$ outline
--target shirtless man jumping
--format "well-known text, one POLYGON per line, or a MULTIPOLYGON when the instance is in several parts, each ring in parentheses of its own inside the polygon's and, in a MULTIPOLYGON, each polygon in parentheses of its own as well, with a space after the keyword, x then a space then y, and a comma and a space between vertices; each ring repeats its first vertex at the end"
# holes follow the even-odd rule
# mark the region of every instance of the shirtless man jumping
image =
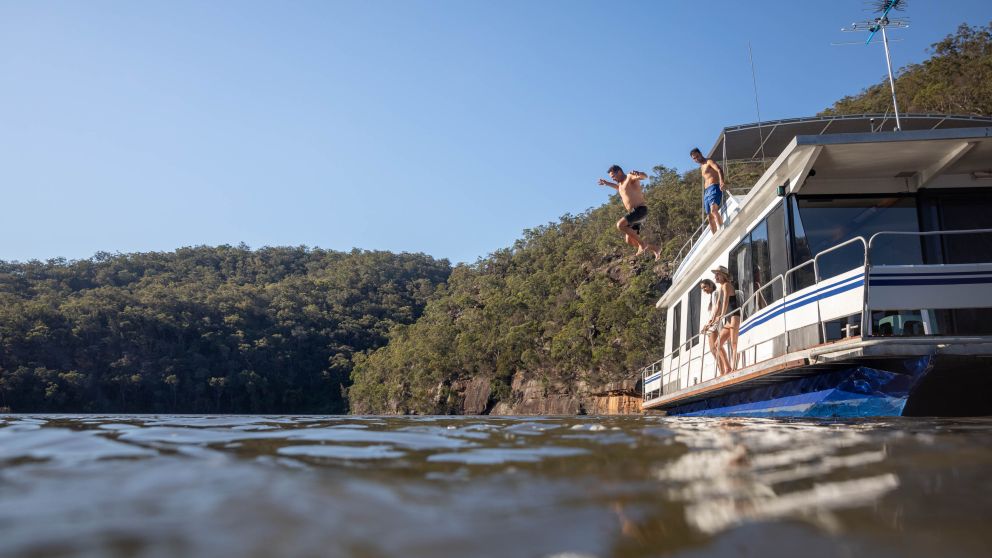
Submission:
POLYGON ((599 179, 599 185, 610 187, 618 191, 624 206, 628 213, 616 223, 616 227, 625 235, 625 239, 628 244, 637 248, 636 256, 642 255, 646 249, 653 253, 656 260, 660 258, 660 251, 658 247, 645 242, 638 236, 641 226, 647 215, 647 210, 641 186, 640 181, 648 177, 644 172, 632 171, 626 175, 618 165, 613 165, 608 170, 609 175, 615 182, 599 179))
POLYGON ((711 231, 714 235, 723 224, 720 208, 725 188, 724 178, 722 170, 716 162, 703 156, 699 148, 695 148, 689 153, 693 160, 700 165, 700 170, 706 186, 703 195, 704 214, 708 219, 711 231))

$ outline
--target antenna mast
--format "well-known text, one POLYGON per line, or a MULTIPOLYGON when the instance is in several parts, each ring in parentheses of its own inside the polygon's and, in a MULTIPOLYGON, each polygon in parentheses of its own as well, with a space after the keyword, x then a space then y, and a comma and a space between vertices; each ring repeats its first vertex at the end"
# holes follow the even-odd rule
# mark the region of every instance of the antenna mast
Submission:
POLYGON ((874 4, 874 11, 881 14, 873 19, 852 23, 851 27, 841 29, 847 32, 858 32, 869 31, 870 34, 865 44, 868 45, 879 31, 881 31, 885 53, 892 100, 896 124, 896 130, 901 130, 901 125, 894 83, 889 47, 889 41, 886 31, 888 27, 902 29, 910 27, 906 18, 889 18, 889 13, 894 10, 903 10, 907 4, 906 0, 876 0, 874 4))
POLYGON ((762 122, 760 114, 760 107, 758 98, 758 94, 753 56, 751 47, 751 43, 749 40, 748 45, 749 58, 751 67, 755 101, 757 118, 758 120, 758 129, 760 142, 760 147, 762 159, 762 163, 763 169, 765 164, 764 145, 764 139, 762 131, 762 122))

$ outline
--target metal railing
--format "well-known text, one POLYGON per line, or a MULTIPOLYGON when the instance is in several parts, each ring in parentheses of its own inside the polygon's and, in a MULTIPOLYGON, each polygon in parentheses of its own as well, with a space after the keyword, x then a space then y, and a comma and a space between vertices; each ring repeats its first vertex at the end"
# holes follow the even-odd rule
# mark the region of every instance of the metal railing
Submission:
POLYGON ((703 221, 680 248, 676 255, 673 259, 671 265, 673 270, 678 268, 678 267, 691 251, 704 232, 708 224, 707 221, 703 221))
POLYGON ((819 283, 821 281, 818 262, 821 257, 825 255, 833 252, 850 244, 860 242, 863 246, 864 253, 863 257, 864 265, 867 266, 867 256, 868 244, 863 236, 858 236, 841 243, 840 243, 818 253, 813 257, 814 269, 814 277, 815 283, 819 283))
POLYGON ((764 309, 785 297, 785 293, 786 289, 784 279, 784 274, 779 274, 758 288, 741 306, 742 309, 742 321, 751 317, 759 311, 764 309), (776 282, 780 282, 782 287, 782 296, 778 298, 772 298, 764 301, 760 308, 755 306, 753 310, 747 310, 753 307, 752 302, 757 300, 762 293, 767 289, 774 286, 776 282), (746 316, 743 315, 746 312, 750 314, 746 316))
POLYGON ((938 231, 915 232, 909 231, 881 231, 872 235, 868 241, 867 250, 870 251, 876 238, 883 236, 914 236, 923 237, 936 236, 955 235, 978 234, 985 234, 992 233, 992 228, 984 229, 966 229, 960 230, 938 231))
POLYGON ((992 233, 992 228, 984 229, 963 229, 944 231, 927 231, 923 232, 903 231, 881 231, 872 235, 867 242, 865 250, 866 256, 865 271, 864 308, 862 314, 862 331, 864 337, 873 336, 873 323, 871 317, 871 309, 868 307, 869 275, 871 256, 871 251, 877 238, 884 236, 913 236, 920 237, 965 235, 972 234, 987 234, 992 233))
MULTIPOLYGON (((683 359, 687 352, 690 353, 689 360, 690 368, 694 361, 699 360, 705 361, 707 354, 712 351, 705 346, 709 340, 709 332, 700 332, 680 344, 678 349, 672 351, 660 359, 648 365, 641 369, 642 386, 644 386, 647 378, 661 371, 663 375, 662 382, 662 389, 664 393, 664 386, 670 383, 665 381, 665 376, 670 375, 673 371, 680 371, 684 363, 683 359), (702 337, 703 341, 699 356, 691 356, 692 348, 700 344, 695 341, 702 337), (673 360, 678 357, 678 365, 674 366, 670 364, 667 371, 662 369, 664 361, 669 358, 673 360)), ((725 313, 714 321, 718 325, 724 322, 726 318, 737 315, 743 320, 743 310, 766 289, 773 286, 780 281, 784 292, 781 298, 785 297, 785 289, 784 274, 780 274, 761 287, 738 308, 725 313)), ((779 300, 778 297, 766 304, 763 308, 779 300)), ((733 367, 737 363, 732 363, 733 367)))
MULTIPOLYGON (((703 220, 680 248, 671 263, 672 269, 677 269, 692 250, 705 232, 708 227, 708 220, 705 216, 703 220)), ((754 186, 746 188, 727 188, 723 194, 730 194, 736 196, 747 196, 754 186)), ((725 195, 721 205, 720 211, 723 214, 725 227, 730 218, 727 203, 728 199, 725 195)))
MULTIPOLYGON (((872 336, 871 312, 868 307, 869 279, 871 264, 871 251, 875 246, 876 239, 883 236, 911 236, 924 237, 953 235, 992 234, 992 228, 982 229, 916 232, 900 231, 882 231, 874 234, 867 240, 861 235, 837 244, 816 254, 813 258, 786 271, 770 280, 753 293, 739 309, 720 317, 720 322, 730 315, 741 311, 742 323, 745 318, 743 314, 753 301, 767 289, 779 282, 782 286, 782 296, 769 301, 761 310, 797 292, 819 283, 823 280, 821 276, 820 261, 823 257, 850 245, 862 243, 864 282, 862 297, 862 318, 860 328, 862 339, 872 336), (794 284, 790 280, 800 269, 813 265, 813 284, 789 289, 794 284)), ((659 372, 663 373, 661 393, 671 393, 664 388, 671 383, 670 375, 677 372, 679 385, 675 386, 675 390, 681 389, 681 371, 685 363, 683 356, 687 350, 691 352, 694 340, 705 335, 701 333, 688 339, 676 349, 640 370, 642 386, 646 386, 645 380, 659 372), (667 370, 664 364, 666 360, 670 361, 667 370)), ((819 328, 818 344, 827 338, 826 325, 822 318, 818 303, 816 321, 819 328)), ((699 356, 689 357, 690 368, 694 360, 705 359, 708 352, 705 343, 699 356)), ((786 324, 785 354, 793 351, 786 324)), ((794 347, 801 350, 809 347, 794 347)), ((747 318, 755 316, 756 311, 747 318)))
MULTIPOLYGON (((863 247, 863 266, 867 272, 868 262, 868 242, 861 235, 840 243, 818 253, 811 259, 776 276, 757 289, 740 307, 720 317, 717 323, 721 323, 726 317, 736 314, 741 315, 742 323, 745 318, 744 313, 763 292, 777 284, 782 286, 782 296, 769 301, 758 310, 763 309, 795 293, 797 289, 789 289, 789 277, 802 268, 812 265, 814 272, 814 285, 820 282, 819 262, 822 257, 854 243, 860 242, 863 247)), ((660 371, 663 375, 662 380, 661 394, 668 393, 665 387, 671 383, 670 379, 666 380, 674 371, 679 373, 677 390, 681 389, 681 371, 684 364, 683 356, 695 346, 694 340, 705 335, 701 332, 690 338, 658 360, 644 367, 640 371, 643 390, 647 379, 660 371), (667 359, 669 363, 666 371, 664 363, 667 359)), ((818 341, 826 338, 825 328, 820 311, 819 304, 817 304, 817 323, 820 329, 818 341)), ((697 357, 689 357, 690 368, 694 360, 705 360, 707 352, 705 344, 697 357)), ((790 352, 792 348, 788 335, 786 335, 785 352, 790 352)), ((867 303, 867 288, 864 294, 865 307, 867 303)), ((736 367, 736 362, 731 362, 732 367, 736 367)), ((753 317, 756 311, 746 318, 753 317)), ((799 291, 809 286, 802 286, 799 291)), ((787 323, 784 331, 788 332, 787 323)), ((866 331, 863 324, 861 331, 866 331)))

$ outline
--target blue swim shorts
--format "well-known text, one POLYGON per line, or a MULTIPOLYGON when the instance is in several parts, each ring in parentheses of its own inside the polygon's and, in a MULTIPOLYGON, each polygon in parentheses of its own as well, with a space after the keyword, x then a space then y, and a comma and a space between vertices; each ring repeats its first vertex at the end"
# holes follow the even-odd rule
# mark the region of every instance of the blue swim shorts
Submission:
POLYGON ((709 213, 713 203, 720 207, 722 202, 722 192, 717 184, 711 184, 705 189, 703 199, 704 206, 703 211, 704 215, 709 213))

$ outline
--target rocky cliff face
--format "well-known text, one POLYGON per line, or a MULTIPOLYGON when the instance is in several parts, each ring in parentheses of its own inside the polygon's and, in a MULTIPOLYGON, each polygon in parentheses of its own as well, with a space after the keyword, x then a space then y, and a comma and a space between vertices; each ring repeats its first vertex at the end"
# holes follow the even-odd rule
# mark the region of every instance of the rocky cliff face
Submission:
POLYGON ((463 396, 461 410, 464 414, 519 415, 635 414, 639 414, 641 397, 639 381, 632 380, 593 387, 581 381, 573 386, 547 384, 537 377, 528 377, 527 373, 519 372, 514 375, 511 387, 513 392, 508 400, 492 402, 489 379, 475 378, 457 387, 463 396))
POLYGON ((463 413, 469 415, 476 415, 487 414, 490 410, 491 383, 488 378, 482 377, 477 377, 467 382, 464 389, 464 397, 462 407, 463 413))

